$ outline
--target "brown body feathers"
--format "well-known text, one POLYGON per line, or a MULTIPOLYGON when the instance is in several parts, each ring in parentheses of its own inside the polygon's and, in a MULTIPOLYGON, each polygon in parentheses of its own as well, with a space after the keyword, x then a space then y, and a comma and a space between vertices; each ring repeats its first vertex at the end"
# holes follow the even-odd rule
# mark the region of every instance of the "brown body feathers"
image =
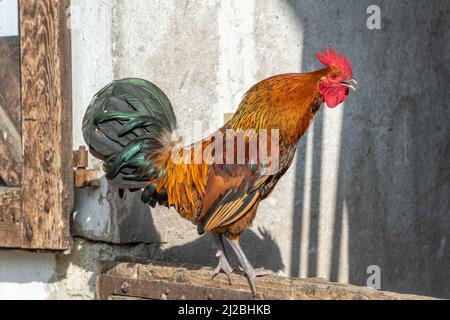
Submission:
MULTIPOLYGON (((255 215, 259 202, 271 192, 279 179, 291 165, 298 140, 308 128, 321 103, 318 93, 320 80, 329 70, 323 69, 309 74, 289 74, 274 76, 258 83, 248 91, 233 118, 218 131, 225 137, 223 148, 224 155, 231 152, 227 148, 226 139, 236 139, 225 134, 227 129, 232 129, 236 132, 251 130, 272 129, 279 129, 280 170, 275 175, 265 175, 260 162, 250 165, 248 157, 243 164, 226 164, 213 161, 217 154, 210 154, 199 164, 191 164, 196 148, 202 152, 212 145, 211 136, 200 142, 184 148, 184 157, 189 157, 191 161, 174 161, 172 157, 165 156, 166 160, 164 174, 158 179, 157 192, 166 191, 168 196, 165 205, 175 207, 181 215, 198 226, 199 232, 216 231, 225 234, 231 238, 236 238, 250 225, 255 215)), ((245 140, 247 146, 254 137, 249 136, 245 140)), ((182 157, 182 148, 178 150, 178 160, 182 157)))

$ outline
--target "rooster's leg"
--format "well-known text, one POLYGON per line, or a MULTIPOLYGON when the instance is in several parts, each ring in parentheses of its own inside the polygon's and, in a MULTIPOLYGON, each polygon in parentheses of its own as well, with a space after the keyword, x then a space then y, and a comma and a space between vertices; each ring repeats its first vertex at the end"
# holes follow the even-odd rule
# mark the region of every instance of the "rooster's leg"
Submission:
POLYGON ((255 278, 259 276, 266 275, 268 272, 264 270, 262 273, 259 269, 255 270, 251 265, 243 251, 240 245, 238 240, 232 240, 226 237, 225 237, 230 245, 232 247, 242 266, 243 270, 247 277, 252 291, 253 295, 256 296, 256 293, 255 278))
POLYGON ((232 284, 231 277, 231 273, 233 272, 233 268, 230 265, 227 258, 225 253, 225 249, 222 237, 222 235, 218 233, 214 233, 214 237, 217 247, 217 251, 216 255, 219 259, 218 265, 217 266, 214 270, 212 278, 216 277, 220 272, 224 272, 227 275, 230 286, 232 284))

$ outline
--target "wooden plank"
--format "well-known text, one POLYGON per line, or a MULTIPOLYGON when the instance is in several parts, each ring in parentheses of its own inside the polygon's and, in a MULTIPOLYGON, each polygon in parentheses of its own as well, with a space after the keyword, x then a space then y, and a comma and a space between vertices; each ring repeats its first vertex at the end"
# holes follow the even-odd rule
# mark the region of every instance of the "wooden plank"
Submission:
POLYGON ((20 127, 21 122, 20 95, 20 37, 7 37, 5 38, 0 38, 0 79, 2 79, 0 87, 0 103, 5 106, 10 116, 12 121, 16 127, 20 127))
POLYGON ((20 247, 22 242, 21 206, 21 190, 18 188, 12 188, 0 187, 0 242, 3 247, 20 247))
POLYGON ((70 243, 69 228, 69 219, 73 204, 72 141, 72 119, 71 100, 70 39, 66 21, 66 11, 70 1, 62 0, 20 0, 21 51, 22 63, 21 73, 22 135, 24 160, 23 167, 22 190, 23 248, 62 250, 68 248, 70 243))
POLYGON ((159 300, 202 300, 206 299, 211 300, 248 300, 253 299, 252 293, 240 290, 234 290, 230 288, 218 288, 205 286, 180 283, 175 283, 159 280, 135 279, 106 275, 100 275, 97 280, 97 288, 101 289, 96 293, 100 300, 138 299, 159 300))
POLYGON ((2 79, 0 86, 0 180, 7 186, 20 186, 21 177, 22 157, 20 120, 21 109, 20 111, 20 49, 17 37, 11 37, 9 38, 0 38, 0 79, 2 79))
MULTIPOLYGON (((139 299, 193 299, 197 300, 216 299, 224 299, 239 300, 253 298, 247 280, 243 275, 233 273, 231 279, 233 284, 230 286, 224 273, 219 275, 214 279, 210 279, 213 271, 211 268, 187 265, 179 265, 130 258, 117 261, 100 261, 100 273, 97 278, 97 299, 118 299, 122 297, 126 299, 134 298, 139 299)), ((267 276, 256 279, 257 294, 256 299, 317 300, 391 300, 432 299, 427 297, 374 290, 369 288, 339 283, 333 283, 320 278, 303 279, 274 276, 267 276)))
POLYGON ((19 129, 14 124, 5 106, 0 103, 0 178, 6 186, 15 187, 19 187, 21 182, 22 160, 22 154, 21 137, 19 129))

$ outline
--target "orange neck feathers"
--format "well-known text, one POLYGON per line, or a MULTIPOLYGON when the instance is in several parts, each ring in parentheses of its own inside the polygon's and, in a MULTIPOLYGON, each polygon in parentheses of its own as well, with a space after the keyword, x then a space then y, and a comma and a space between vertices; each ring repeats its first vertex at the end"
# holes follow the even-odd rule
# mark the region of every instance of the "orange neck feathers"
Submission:
POLYGON ((245 130, 252 129, 256 130, 265 129, 279 129, 281 142, 285 144, 295 144, 301 136, 306 130, 311 122, 314 114, 313 107, 319 96, 319 80, 331 70, 328 67, 311 73, 298 73, 278 75, 259 82, 248 91, 233 118, 225 126, 237 130, 245 130))

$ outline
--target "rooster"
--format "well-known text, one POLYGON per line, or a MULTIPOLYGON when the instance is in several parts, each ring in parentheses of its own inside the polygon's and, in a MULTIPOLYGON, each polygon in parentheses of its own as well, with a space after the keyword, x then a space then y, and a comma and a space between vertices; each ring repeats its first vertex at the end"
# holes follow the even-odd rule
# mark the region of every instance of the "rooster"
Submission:
POLYGON ((196 225, 199 233, 212 232, 217 245, 218 266, 213 270, 213 277, 222 272, 228 276, 229 282, 232 269, 225 253, 224 242, 228 243, 234 251, 249 282, 252 292, 256 296, 255 277, 269 273, 263 269, 257 270, 252 267, 239 243, 240 235, 252 224, 260 201, 268 196, 292 163, 298 142, 309 126, 323 103, 333 109, 346 99, 356 83, 353 78, 351 65, 346 56, 337 53, 335 49, 326 49, 316 55, 325 68, 309 73, 294 73, 277 75, 257 83, 246 93, 235 114, 225 125, 210 136, 186 146, 173 136, 176 129, 176 118, 169 99, 155 84, 142 79, 129 78, 112 82, 95 95, 86 112, 83 122, 83 136, 93 155, 103 161, 107 179, 111 179, 119 190, 142 191, 141 200, 153 207, 157 204, 174 208, 182 216, 196 225), (264 162, 259 152, 249 152, 254 141, 257 148, 266 148, 271 155, 270 161, 264 162), (269 146, 258 141, 258 132, 276 130, 277 134, 268 136, 269 146), (240 148, 246 151, 241 161, 232 160, 239 157, 240 148))

